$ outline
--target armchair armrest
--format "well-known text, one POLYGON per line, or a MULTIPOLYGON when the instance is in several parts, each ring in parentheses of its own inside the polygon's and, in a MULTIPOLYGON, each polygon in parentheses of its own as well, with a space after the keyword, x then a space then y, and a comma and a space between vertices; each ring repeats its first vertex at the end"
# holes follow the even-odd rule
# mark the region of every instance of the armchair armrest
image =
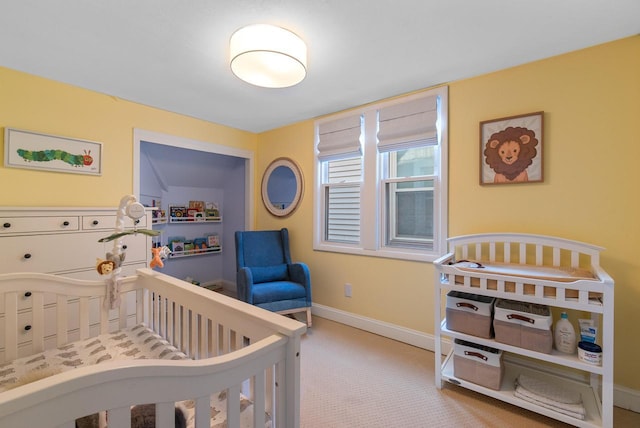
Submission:
POLYGON ((246 267, 241 267, 237 272, 236 283, 238 299, 248 303, 253 304, 253 295, 252 291, 253 283, 253 276, 250 268, 246 267))
POLYGON ((291 281, 301 284, 305 287, 306 293, 306 298, 308 306, 311 306, 312 302, 311 291, 311 286, 310 275, 308 267, 305 263, 299 262, 288 264, 288 270, 289 276, 291 281))

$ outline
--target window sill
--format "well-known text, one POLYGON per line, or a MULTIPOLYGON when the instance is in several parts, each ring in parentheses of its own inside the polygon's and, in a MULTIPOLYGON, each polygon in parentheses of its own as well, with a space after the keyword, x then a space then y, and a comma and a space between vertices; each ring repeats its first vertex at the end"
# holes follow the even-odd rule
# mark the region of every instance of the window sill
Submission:
POLYGON ((377 250, 368 250, 354 246, 335 244, 328 245, 326 244, 314 244, 314 250, 319 251, 350 254, 372 257, 376 257, 396 259, 410 261, 429 262, 429 264, 441 256, 432 252, 420 251, 415 251, 404 249, 395 249, 385 248, 377 250))

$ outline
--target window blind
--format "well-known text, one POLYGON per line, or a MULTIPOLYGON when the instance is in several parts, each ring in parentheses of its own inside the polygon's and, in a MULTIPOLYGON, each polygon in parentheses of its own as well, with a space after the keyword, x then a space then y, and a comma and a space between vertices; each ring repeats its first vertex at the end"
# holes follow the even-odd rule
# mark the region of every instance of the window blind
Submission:
POLYGON ((385 152, 410 149, 427 145, 438 145, 437 125, 438 113, 437 96, 429 96, 398 104, 389 105, 378 110, 378 152, 385 152))
POLYGON ((318 159, 324 161, 334 159, 343 159, 349 157, 362 156, 361 143, 360 139, 362 131, 362 119, 361 115, 355 115, 320 124, 318 130, 319 135, 317 148, 318 152, 318 159))

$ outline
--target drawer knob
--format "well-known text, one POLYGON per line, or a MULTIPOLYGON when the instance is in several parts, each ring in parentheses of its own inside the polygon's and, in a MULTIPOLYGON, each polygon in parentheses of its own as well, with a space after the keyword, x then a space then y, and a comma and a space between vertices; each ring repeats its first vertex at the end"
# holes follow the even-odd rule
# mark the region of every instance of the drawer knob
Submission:
POLYGON ((24 328, 25 331, 27 331, 31 330, 32 326, 30 325, 26 325, 24 328))
POLYGON ((63 226, 69 226, 70 222, 69 224, 69 221, 64 221, 63 224, 63 226))
POLYGON ((3 224, 4 229, 5 228, 9 228, 11 227, 11 223, 6 222, 6 223, 3 224))
POLYGON ((33 294, 32 293, 28 291, 27 292, 26 291, 24 295, 25 297, 29 297, 33 294))
POLYGON ((30 253, 26 253, 25 255, 24 253, 24 257, 25 259, 29 259, 31 258, 31 254, 30 253))
POLYGON ((99 221, 97 220, 95 220, 91 223, 94 225, 98 225, 99 223, 99 221))

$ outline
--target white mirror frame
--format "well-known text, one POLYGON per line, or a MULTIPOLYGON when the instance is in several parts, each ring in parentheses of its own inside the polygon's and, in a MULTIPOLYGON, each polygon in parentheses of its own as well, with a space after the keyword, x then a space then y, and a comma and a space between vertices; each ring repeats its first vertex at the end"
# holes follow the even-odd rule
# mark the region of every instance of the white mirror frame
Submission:
POLYGON ((301 169, 299 167, 293 160, 284 157, 282 158, 278 158, 271 162, 264 173, 261 186, 263 203, 266 209, 273 215, 279 217, 285 217, 293 213, 299 205, 304 191, 304 183, 301 169), (296 183, 296 192, 292 201, 287 207, 282 209, 275 207, 269 199, 268 190, 268 185, 269 179, 274 170, 279 167, 285 167, 290 169, 294 175, 296 183))

